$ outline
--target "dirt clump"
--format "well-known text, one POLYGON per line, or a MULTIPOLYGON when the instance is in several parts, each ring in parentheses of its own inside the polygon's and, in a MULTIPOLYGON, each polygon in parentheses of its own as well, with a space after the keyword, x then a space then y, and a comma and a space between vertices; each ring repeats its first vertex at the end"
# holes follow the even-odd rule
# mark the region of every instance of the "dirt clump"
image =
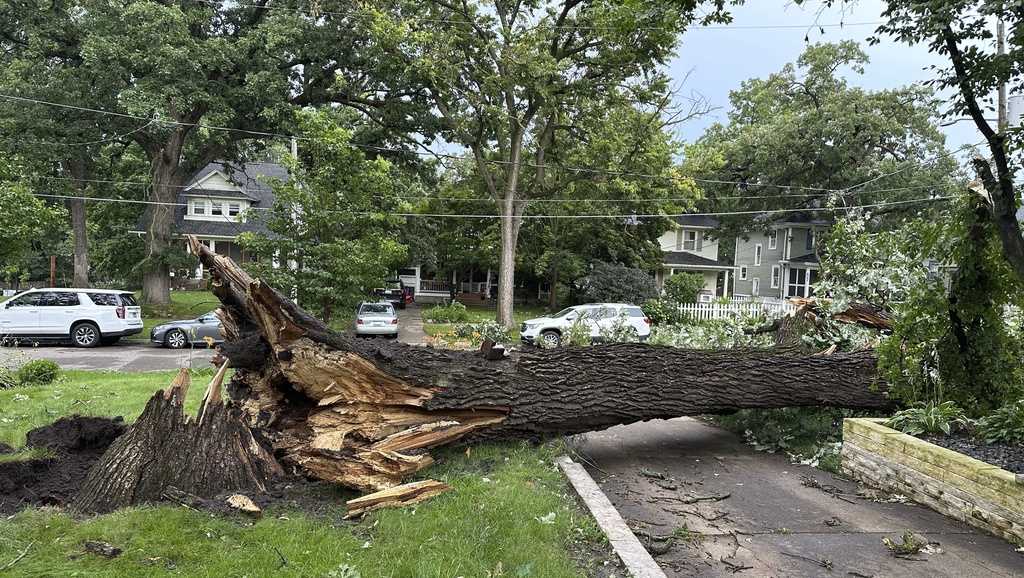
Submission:
POLYGON ((42 506, 46 505, 61 506, 71 500, 80 487, 89 470, 113 441, 125 431, 125 425, 121 417, 109 418, 78 416, 63 417, 49 425, 31 430, 26 434, 26 446, 30 448, 40 448, 48 450, 51 455, 34 459, 11 461, 0 463, 0 514, 10 514, 30 505, 42 506))

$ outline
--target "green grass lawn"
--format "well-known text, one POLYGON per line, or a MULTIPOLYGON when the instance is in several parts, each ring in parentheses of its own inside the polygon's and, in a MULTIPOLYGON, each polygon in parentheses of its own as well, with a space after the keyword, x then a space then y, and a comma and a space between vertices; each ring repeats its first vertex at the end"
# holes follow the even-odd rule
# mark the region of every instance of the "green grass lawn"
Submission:
MULTIPOLYGON (((6 573, 13 576, 232 576, 459 577, 564 577, 592 575, 609 553, 593 519, 580 510, 552 459, 564 450, 559 443, 539 446, 510 443, 474 445, 471 449, 445 449, 434 453, 438 463, 421 474, 450 484, 454 490, 412 508, 374 512, 359 522, 342 521, 347 493, 333 489, 315 515, 283 506, 269 507, 260 521, 224 518, 180 507, 164 506, 140 507, 80 520, 52 509, 28 509, 0 523, 0 567, 28 548, 27 554, 6 573), (111 560, 82 552, 85 540, 107 541, 125 552, 111 560)), ((132 374, 68 371, 55 386, 0 390, 0 441, 22 446, 26 430, 72 413, 136 417, 152 392, 167 385, 175 372, 132 374)), ((210 372, 200 372, 190 390, 187 409, 194 412, 210 372)))

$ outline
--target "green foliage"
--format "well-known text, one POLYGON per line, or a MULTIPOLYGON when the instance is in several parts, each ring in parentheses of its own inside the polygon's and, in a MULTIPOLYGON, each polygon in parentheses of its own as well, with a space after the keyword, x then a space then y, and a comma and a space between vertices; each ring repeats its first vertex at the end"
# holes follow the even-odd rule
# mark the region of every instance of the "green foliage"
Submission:
POLYGON ((1015 402, 1007 404, 988 415, 977 420, 975 434, 987 443, 1024 444, 1024 398, 1015 402))
POLYGON ((941 434, 950 435, 954 430, 971 425, 963 409, 952 401, 936 402, 930 401, 917 404, 913 407, 897 412, 885 423, 890 427, 911 435, 932 434, 941 434))
POLYGON ((784 408, 767 410, 758 409, 740 410, 732 414, 713 417, 717 424, 740 435, 757 450, 772 453, 787 453, 792 460, 832 471, 838 471, 838 453, 842 440, 842 419, 856 415, 853 411, 831 408, 784 408))
POLYGON ((470 316, 465 305, 457 301, 447 304, 438 304, 423 312, 423 319, 429 322, 436 323, 462 323, 469 320, 470 316))
POLYGON ((652 321, 653 325, 670 325, 682 323, 685 319, 685 315, 680 310, 677 304, 664 298, 650 299, 643 303, 642 308, 645 313, 652 321))
POLYGON ((707 320, 700 323, 654 326, 648 342, 654 345, 668 346, 691 349, 718 349, 738 347, 767 347, 773 344, 772 336, 767 334, 748 334, 743 330, 761 325, 766 321, 762 318, 727 318, 716 320, 707 320))
POLYGON ((512 342, 512 335, 510 331, 501 325, 494 321, 486 321, 477 323, 459 323, 454 326, 454 336, 461 340, 465 340, 474 346, 479 346, 484 340, 489 339, 497 343, 502 343, 506 344, 512 342))
POLYGON ((38 359, 27 362, 18 369, 16 375, 19 385, 26 386, 39 386, 51 384, 59 377, 61 369, 59 365, 51 360, 38 359))
POLYGON ((0 171, 0 246, 0 266, 6 276, 17 275, 19 265, 23 264, 35 242, 39 241, 49 230, 57 226, 66 217, 66 213, 62 208, 49 206, 41 199, 35 196, 25 186, 3 181, 3 172, 0 171))
POLYGON ((300 150, 300 158, 290 161, 290 181, 272 183, 276 196, 273 208, 265 218, 272 235, 266 237, 247 233, 239 237, 242 245, 260 258, 249 267, 272 286, 283 289, 294 288, 300 304, 329 322, 336 311, 351 309, 375 287, 381 286, 406 256, 406 248, 396 240, 400 220, 388 213, 395 211, 399 202, 393 184, 391 164, 382 159, 371 160, 350 144, 351 132, 344 127, 347 117, 326 113, 300 113, 299 122, 309 139, 300 150))
POLYGON ((582 294, 585 302, 611 302, 636 304, 644 302, 657 294, 657 289, 653 279, 649 274, 642 270, 617 264, 607 263, 598 261, 594 263, 590 272, 583 281, 582 294))
POLYGON ((664 283, 664 297, 671 303, 680 304, 696 303, 699 293, 704 288, 704 278, 702 274, 698 273, 680 273, 669 276, 664 283))
MULTIPOLYGON (((1024 353, 1024 344, 1019 329, 1020 286, 1002 257, 1000 246, 986 209, 971 198, 961 198, 935 223, 913 222, 888 237, 893 250, 908 255, 906 271, 922 267, 912 262, 937 264, 928 272, 917 270, 901 277, 909 286, 894 285, 890 290, 873 292, 878 297, 889 296, 895 319, 892 335, 881 342, 878 349, 880 374, 890 383, 893 396, 907 404, 930 400, 955 402, 973 417, 984 415, 1020 393, 1024 378, 1019 361, 1024 353)), ((875 265, 869 260, 850 269, 850 277, 875 265)), ((847 239, 846 245, 862 245, 863 239, 847 239)))
MULTIPOLYGON (((858 205, 908 197, 906 191, 879 192, 900 187, 944 187, 956 169, 955 161, 945 155, 944 138, 936 123, 937 101, 929 88, 920 85, 877 91, 862 89, 856 79, 869 63, 866 53, 854 42, 808 45, 797 61, 766 77, 748 80, 730 94, 731 107, 727 123, 712 125, 696 144, 686 147, 684 171, 695 177, 733 182, 746 181, 748 185, 716 184, 701 185, 709 199, 715 199, 716 210, 764 210, 834 205, 858 205), (812 188, 838 189, 854 187, 840 196, 812 188), (787 187, 763 186, 759 183, 784 183, 787 187), (853 187, 870 180, 871 185, 853 187)), ((723 218, 723 235, 765 229, 765 217, 751 214, 723 218)))
POLYGON ((898 541, 894 540, 887 536, 882 538, 882 542, 889 551, 895 556, 911 556, 920 553, 923 548, 927 545, 927 540, 909 530, 905 530, 898 541))
POLYGON ((623 313, 608 325, 599 327, 599 336, 601 341, 605 343, 623 343, 638 342, 639 338, 637 330, 629 323, 629 319, 627 315, 623 313))
POLYGON ((0 366, 0 389, 4 389, 14 387, 18 384, 18 380, 14 371, 4 366, 0 366))
POLYGON ((588 346, 592 344, 592 338, 589 325, 586 322, 583 315, 580 315, 565 332, 561 335, 561 345, 574 346, 588 346))

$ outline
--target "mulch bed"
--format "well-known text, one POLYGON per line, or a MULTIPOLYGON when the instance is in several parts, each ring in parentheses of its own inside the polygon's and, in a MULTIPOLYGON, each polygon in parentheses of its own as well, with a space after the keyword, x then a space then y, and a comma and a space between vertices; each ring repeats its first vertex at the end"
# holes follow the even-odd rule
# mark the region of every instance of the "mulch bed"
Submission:
MULTIPOLYGON (((26 447, 47 448, 54 457, 0 463, 0 514, 11 514, 29 505, 46 506, 61 506, 70 501, 80 487, 91 467, 115 439, 123 433, 126 427, 121 418, 108 418, 73 416, 60 419, 49 425, 31 430, 26 436, 26 447)), ((4 447, 0 451, 10 453, 12 448, 4 447)))
POLYGON ((963 435, 941 436, 929 435, 931 436, 921 436, 921 439, 948 449, 955 451, 1015 473, 1024 473, 1024 445, 1002 444, 989 444, 963 435))

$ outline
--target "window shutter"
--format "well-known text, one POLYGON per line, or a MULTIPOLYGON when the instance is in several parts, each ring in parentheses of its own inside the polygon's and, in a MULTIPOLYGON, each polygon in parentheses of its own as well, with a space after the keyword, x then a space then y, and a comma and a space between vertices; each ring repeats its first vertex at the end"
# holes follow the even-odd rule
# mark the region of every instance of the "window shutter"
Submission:
POLYGON ((698 252, 702 251, 703 241, 704 236, 702 231, 697 231, 696 236, 696 251, 698 252))
POLYGON ((675 250, 678 251, 682 250, 683 244, 683 231, 684 230, 680 229, 676 231, 676 245, 675 250))

